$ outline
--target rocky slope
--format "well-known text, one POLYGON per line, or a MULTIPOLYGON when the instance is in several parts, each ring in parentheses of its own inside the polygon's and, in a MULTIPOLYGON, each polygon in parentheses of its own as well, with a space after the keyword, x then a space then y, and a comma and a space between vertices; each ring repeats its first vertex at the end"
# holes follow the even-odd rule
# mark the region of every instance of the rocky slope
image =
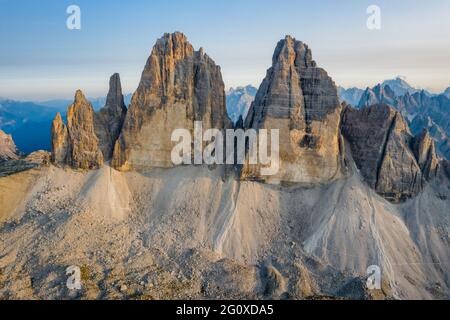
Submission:
POLYGON ((203 130, 210 128, 222 129, 233 127, 226 113, 224 86, 220 69, 202 48, 196 52, 184 34, 178 33, 165 34, 154 46, 143 72, 139 86, 133 96, 119 139, 116 143, 112 162, 114 167, 123 170, 143 170, 155 167, 172 167, 171 152, 173 146, 171 135, 174 129, 186 129, 193 132, 194 121, 202 121, 203 130))
POLYGON ((317 183, 330 181, 340 176, 339 138, 340 105, 337 95, 337 90, 332 80, 323 69, 319 68, 313 60, 311 51, 306 44, 288 36, 283 40, 278 42, 272 60, 272 65, 258 90, 245 121, 245 128, 262 129, 279 129, 280 169, 278 174, 268 177, 262 177, 260 170, 260 166, 248 164, 244 167, 243 178, 259 179, 274 183, 285 182, 317 183))

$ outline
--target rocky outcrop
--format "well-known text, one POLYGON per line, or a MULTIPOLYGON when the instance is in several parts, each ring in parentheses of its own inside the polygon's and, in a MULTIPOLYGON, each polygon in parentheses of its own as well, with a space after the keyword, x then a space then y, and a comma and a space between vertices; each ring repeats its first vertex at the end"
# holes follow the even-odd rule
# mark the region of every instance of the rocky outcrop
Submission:
POLYGON ((414 138, 399 112, 387 105, 375 105, 358 110, 348 107, 343 111, 342 122, 342 131, 344 136, 350 144, 351 152, 355 162, 366 182, 381 195, 390 200, 396 202, 412 197, 422 190, 425 181, 432 178, 436 174, 438 162, 435 152, 434 143, 426 131, 414 138))
POLYGON ((387 104, 398 110, 405 119, 409 125, 413 135, 417 135, 421 133, 423 129, 427 129, 434 140, 436 144, 436 152, 445 158, 450 160, 450 115, 448 111, 450 107, 450 99, 444 93, 439 95, 433 95, 424 90, 417 90, 408 85, 404 80, 398 78, 391 81, 386 81, 372 88, 367 88, 360 100, 358 107, 359 108, 376 104, 387 104), (387 83, 392 85, 396 84, 396 90, 393 90, 387 83))
POLYGON ((438 169, 439 164, 439 160, 436 155, 435 146, 434 142, 429 133, 427 129, 424 129, 421 134, 412 139, 412 149, 418 164, 421 170, 424 177, 428 180, 436 176, 438 169))
POLYGON ((105 160, 111 159, 115 142, 119 136, 126 115, 127 109, 124 102, 119 74, 117 73, 111 76, 109 84, 109 91, 106 100, 105 106, 94 115, 94 124, 95 132, 99 140, 99 145, 105 160))
POLYGON ((7 134, 0 130, 0 177, 8 176, 20 172, 28 170, 34 168, 38 166, 45 165, 49 164, 50 160, 50 154, 46 151, 41 150, 33 152, 26 156, 18 150, 13 140, 12 136, 7 134))
POLYGON ((47 151, 43 150, 38 150, 31 153, 24 158, 24 161, 30 163, 38 165, 49 165, 51 161, 51 153, 47 151))
POLYGON ((19 152, 15 144, 11 135, 5 133, 4 131, 0 130, 0 161, 15 160, 19 159, 19 152))
POLYGON ((203 129, 214 128, 220 129, 232 127, 226 112, 224 85, 220 69, 209 56, 204 53, 203 48, 196 52, 183 33, 176 32, 172 34, 166 34, 158 40, 153 49, 145 67, 137 90, 133 95, 131 103, 125 119, 121 134, 115 145, 112 163, 115 168, 123 170, 143 170, 155 167, 172 167, 171 151, 175 143, 171 141, 171 134, 174 129, 186 129, 193 132, 194 121, 202 121, 203 129))
POLYGON ((67 127, 63 122, 60 114, 57 114, 52 125, 52 158, 55 163, 63 165, 68 165, 74 168, 87 169, 95 169, 100 167, 103 163, 103 156, 99 145, 99 141, 95 133, 94 126, 94 112, 92 106, 86 99, 82 92, 78 90, 75 95, 75 99, 73 104, 69 106, 67 113, 67 127))
POLYGON ((62 118, 60 113, 58 112, 54 119, 52 123, 51 132, 51 145, 52 149, 51 158, 53 163, 60 164, 68 164, 68 158, 70 151, 68 131, 67 127, 64 122, 62 118))
POLYGON ((307 45, 287 35, 286 38, 278 42, 272 60, 272 67, 268 70, 265 78, 260 86, 246 118, 245 123, 245 128, 262 129, 279 129, 280 168, 277 174, 272 176, 262 176, 259 165, 245 165, 242 172, 242 177, 248 179, 257 179, 272 183, 286 182, 291 183, 320 183, 332 180, 340 175, 339 126, 341 108, 338 98, 335 84, 325 71, 317 66, 307 45))

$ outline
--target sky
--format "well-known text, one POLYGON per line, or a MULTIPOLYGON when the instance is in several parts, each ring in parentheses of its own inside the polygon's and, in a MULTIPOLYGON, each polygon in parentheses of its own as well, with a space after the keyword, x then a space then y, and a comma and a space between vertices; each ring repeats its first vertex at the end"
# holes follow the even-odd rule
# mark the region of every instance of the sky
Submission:
POLYGON ((106 96, 109 76, 116 72, 120 73, 124 93, 133 93, 139 82, 142 70, 156 40, 166 32, 182 31, 196 49, 203 47, 205 51, 221 68, 226 88, 250 84, 258 87, 271 63, 272 54, 277 42, 288 34, 308 44, 318 65, 326 70, 337 84, 346 87, 356 86, 363 88, 400 75, 414 86, 438 93, 450 86, 450 0, 401 0, 391 1, 363 0, 329 1, 275 0, 127 0, 0 0, 0 96, 20 100, 42 100, 73 97, 76 88, 82 89, 88 97, 106 96), (66 26, 68 5, 78 5, 81 11, 81 30, 69 30, 66 26), (380 7, 381 29, 369 30, 366 24, 369 15, 366 11, 369 5, 376 5, 380 7))

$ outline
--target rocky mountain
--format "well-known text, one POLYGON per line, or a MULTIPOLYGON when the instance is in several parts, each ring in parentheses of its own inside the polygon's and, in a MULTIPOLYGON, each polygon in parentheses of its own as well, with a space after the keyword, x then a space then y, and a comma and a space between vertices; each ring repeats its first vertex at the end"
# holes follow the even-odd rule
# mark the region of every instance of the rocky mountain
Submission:
POLYGON ((340 86, 337 87, 338 93, 338 95, 341 102, 345 102, 353 106, 358 106, 360 100, 364 92, 364 90, 359 88, 354 87, 346 89, 340 86))
MULTIPOLYGON (((111 76, 108 98, 103 109, 96 113, 81 91, 77 91, 67 114, 67 125, 59 113, 52 125, 53 164, 45 163, 45 153, 27 157, 36 164, 28 170, 0 170, 0 299, 382 299, 448 299, 450 291, 449 271, 450 247, 450 163, 437 157, 434 143, 427 130, 413 134, 400 110, 383 103, 358 109, 339 103, 336 86, 325 71, 317 66, 307 45, 288 36, 277 43, 270 67, 244 120, 240 116, 235 126, 242 128, 280 130, 280 171, 273 176, 261 176, 260 167, 246 163, 231 170, 226 166, 190 165, 174 166, 170 163, 171 133, 174 128, 192 128, 194 120, 203 120, 204 128, 227 129, 232 125, 226 114, 224 87, 218 66, 201 50, 195 51, 182 33, 164 34, 154 46, 129 109, 125 110, 118 75, 111 76), (80 291, 67 288, 67 269, 79 265, 82 284, 80 291), (368 266, 379 266, 381 278, 379 289, 368 289, 368 266), (119 130, 120 134, 115 142, 112 163, 108 163, 108 154, 119 130)), ((438 100, 424 101, 420 102, 436 113, 442 111, 438 100)), ((373 93, 375 98, 392 95, 387 86, 373 93)))
POLYGON ((63 123, 60 114, 58 113, 52 124, 52 159, 56 164, 73 166, 72 167, 78 169, 95 169, 100 167, 104 163, 104 158, 100 148, 99 140, 95 133, 94 124, 94 111, 91 104, 87 100, 81 90, 77 90, 75 96, 74 102, 68 107, 67 114, 67 126, 63 123))
POLYGON ((254 86, 249 85, 244 87, 231 88, 227 91, 226 96, 226 104, 228 116, 235 125, 241 115, 244 120, 247 115, 249 108, 255 97, 257 90, 254 86))
POLYGON ((118 74, 114 74, 110 79, 110 86, 105 106, 95 113, 92 106, 79 89, 76 93, 74 102, 69 107, 67 111, 67 126, 64 122, 59 112, 53 121, 51 134, 52 138, 52 159, 56 164, 63 165, 68 165, 74 168, 87 169, 93 169, 101 167, 104 161, 111 159, 114 145, 120 134, 127 110, 125 105, 121 87, 120 78, 118 74))
POLYGON ((362 95, 358 105, 359 109, 360 108, 377 104, 388 104, 393 106, 397 104, 397 97, 394 91, 388 85, 384 86, 379 84, 372 88, 367 88, 362 95))
POLYGON ((11 135, 6 134, 4 131, 0 130, 0 161, 4 161, 14 159, 18 159, 19 157, 19 153, 17 148, 13 140, 11 135))
POLYGON ((422 91, 421 89, 414 88, 401 77, 398 75, 395 79, 391 79, 383 81, 381 85, 382 87, 389 86, 395 94, 397 96, 402 96, 406 94, 406 93, 413 94, 422 91))
POLYGON ((268 177, 263 177, 260 173, 260 165, 246 165, 243 171, 243 178, 260 179, 270 182, 314 183, 327 182, 340 177, 340 139, 339 128, 341 107, 338 99, 336 85, 323 69, 319 68, 313 60, 311 51, 307 45, 288 36, 277 44, 272 60, 272 65, 259 88, 245 121, 245 128, 262 129, 279 129, 279 137, 280 169, 278 174, 268 177))
POLYGON ((413 197, 423 189, 425 180, 433 178, 437 175, 438 160, 435 151, 434 143, 425 129, 421 135, 414 137, 399 112, 387 105, 374 105, 357 110, 350 107, 345 108, 342 118, 342 131, 351 148, 352 156, 357 166, 367 183, 379 194, 392 201, 398 201, 413 197))
POLYGON ((419 134, 424 128, 429 131, 436 143, 436 148, 438 153, 445 158, 450 159, 450 152, 449 148, 450 142, 450 99, 443 94, 432 96, 423 90, 412 94, 408 93, 402 96, 397 96, 393 90, 388 86, 377 85, 373 88, 367 88, 362 96, 358 106, 360 108, 376 104, 388 104, 398 110, 406 120, 414 135, 419 134))
POLYGON ((177 32, 172 34, 166 34, 157 41, 145 66, 138 88, 134 94, 126 116, 122 131, 114 149, 114 153, 112 163, 115 168, 123 170, 138 170, 156 167, 169 167, 173 166, 171 159, 172 142, 171 135, 174 129, 183 128, 193 132, 194 126, 194 121, 202 121, 203 130, 210 128, 223 129, 233 127, 226 111, 224 85, 220 69, 202 48, 196 52, 184 34, 177 32))
POLYGON ((102 151, 104 159, 108 160, 112 158, 113 151, 115 143, 119 136, 124 122, 127 110, 122 92, 120 77, 117 73, 110 77, 109 90, 105 106, 96 113, 94 119, 95 124, 94 125, 96 134, 99 139, 100 147, 102 151))

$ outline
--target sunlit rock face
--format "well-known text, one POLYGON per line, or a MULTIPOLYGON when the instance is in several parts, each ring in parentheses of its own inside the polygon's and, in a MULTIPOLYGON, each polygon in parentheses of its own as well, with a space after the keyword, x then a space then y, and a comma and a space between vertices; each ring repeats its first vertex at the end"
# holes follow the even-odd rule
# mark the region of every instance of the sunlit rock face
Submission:
POLYGON ((209 56, 204 53, 203 48, 196 52, 193 47, 187 40, 185 34, 178 33, 166 34, 158 40, 153 49, 142 74, 141 80, 137 90, 134 94, 127 114, 121 134, 115 146, 112 163, 115 168, 123 170, 143 170, 154 167, 172 167, 171 152, 174 144, 171 140, 171 134, 173 130, 181 128, 193 131, 195 121, 202 121, 203 129, 215 128, 219 129, 228 128, 232 126, 226 112, 224 85, 220 69, 209 56))
POLYGON ((69 106, 67 113, 67 127, 64 123, 59 113, 55 118, 52 125, 52 159, 56 164, 67 165, 77 169, 95 169, 103 166, 104 158, 99 145, 99 140, 95 134, 94 123, 94 111, 91 105, 82 92, 78 90, 75 95, 75 99, 73 104, 69 106))

